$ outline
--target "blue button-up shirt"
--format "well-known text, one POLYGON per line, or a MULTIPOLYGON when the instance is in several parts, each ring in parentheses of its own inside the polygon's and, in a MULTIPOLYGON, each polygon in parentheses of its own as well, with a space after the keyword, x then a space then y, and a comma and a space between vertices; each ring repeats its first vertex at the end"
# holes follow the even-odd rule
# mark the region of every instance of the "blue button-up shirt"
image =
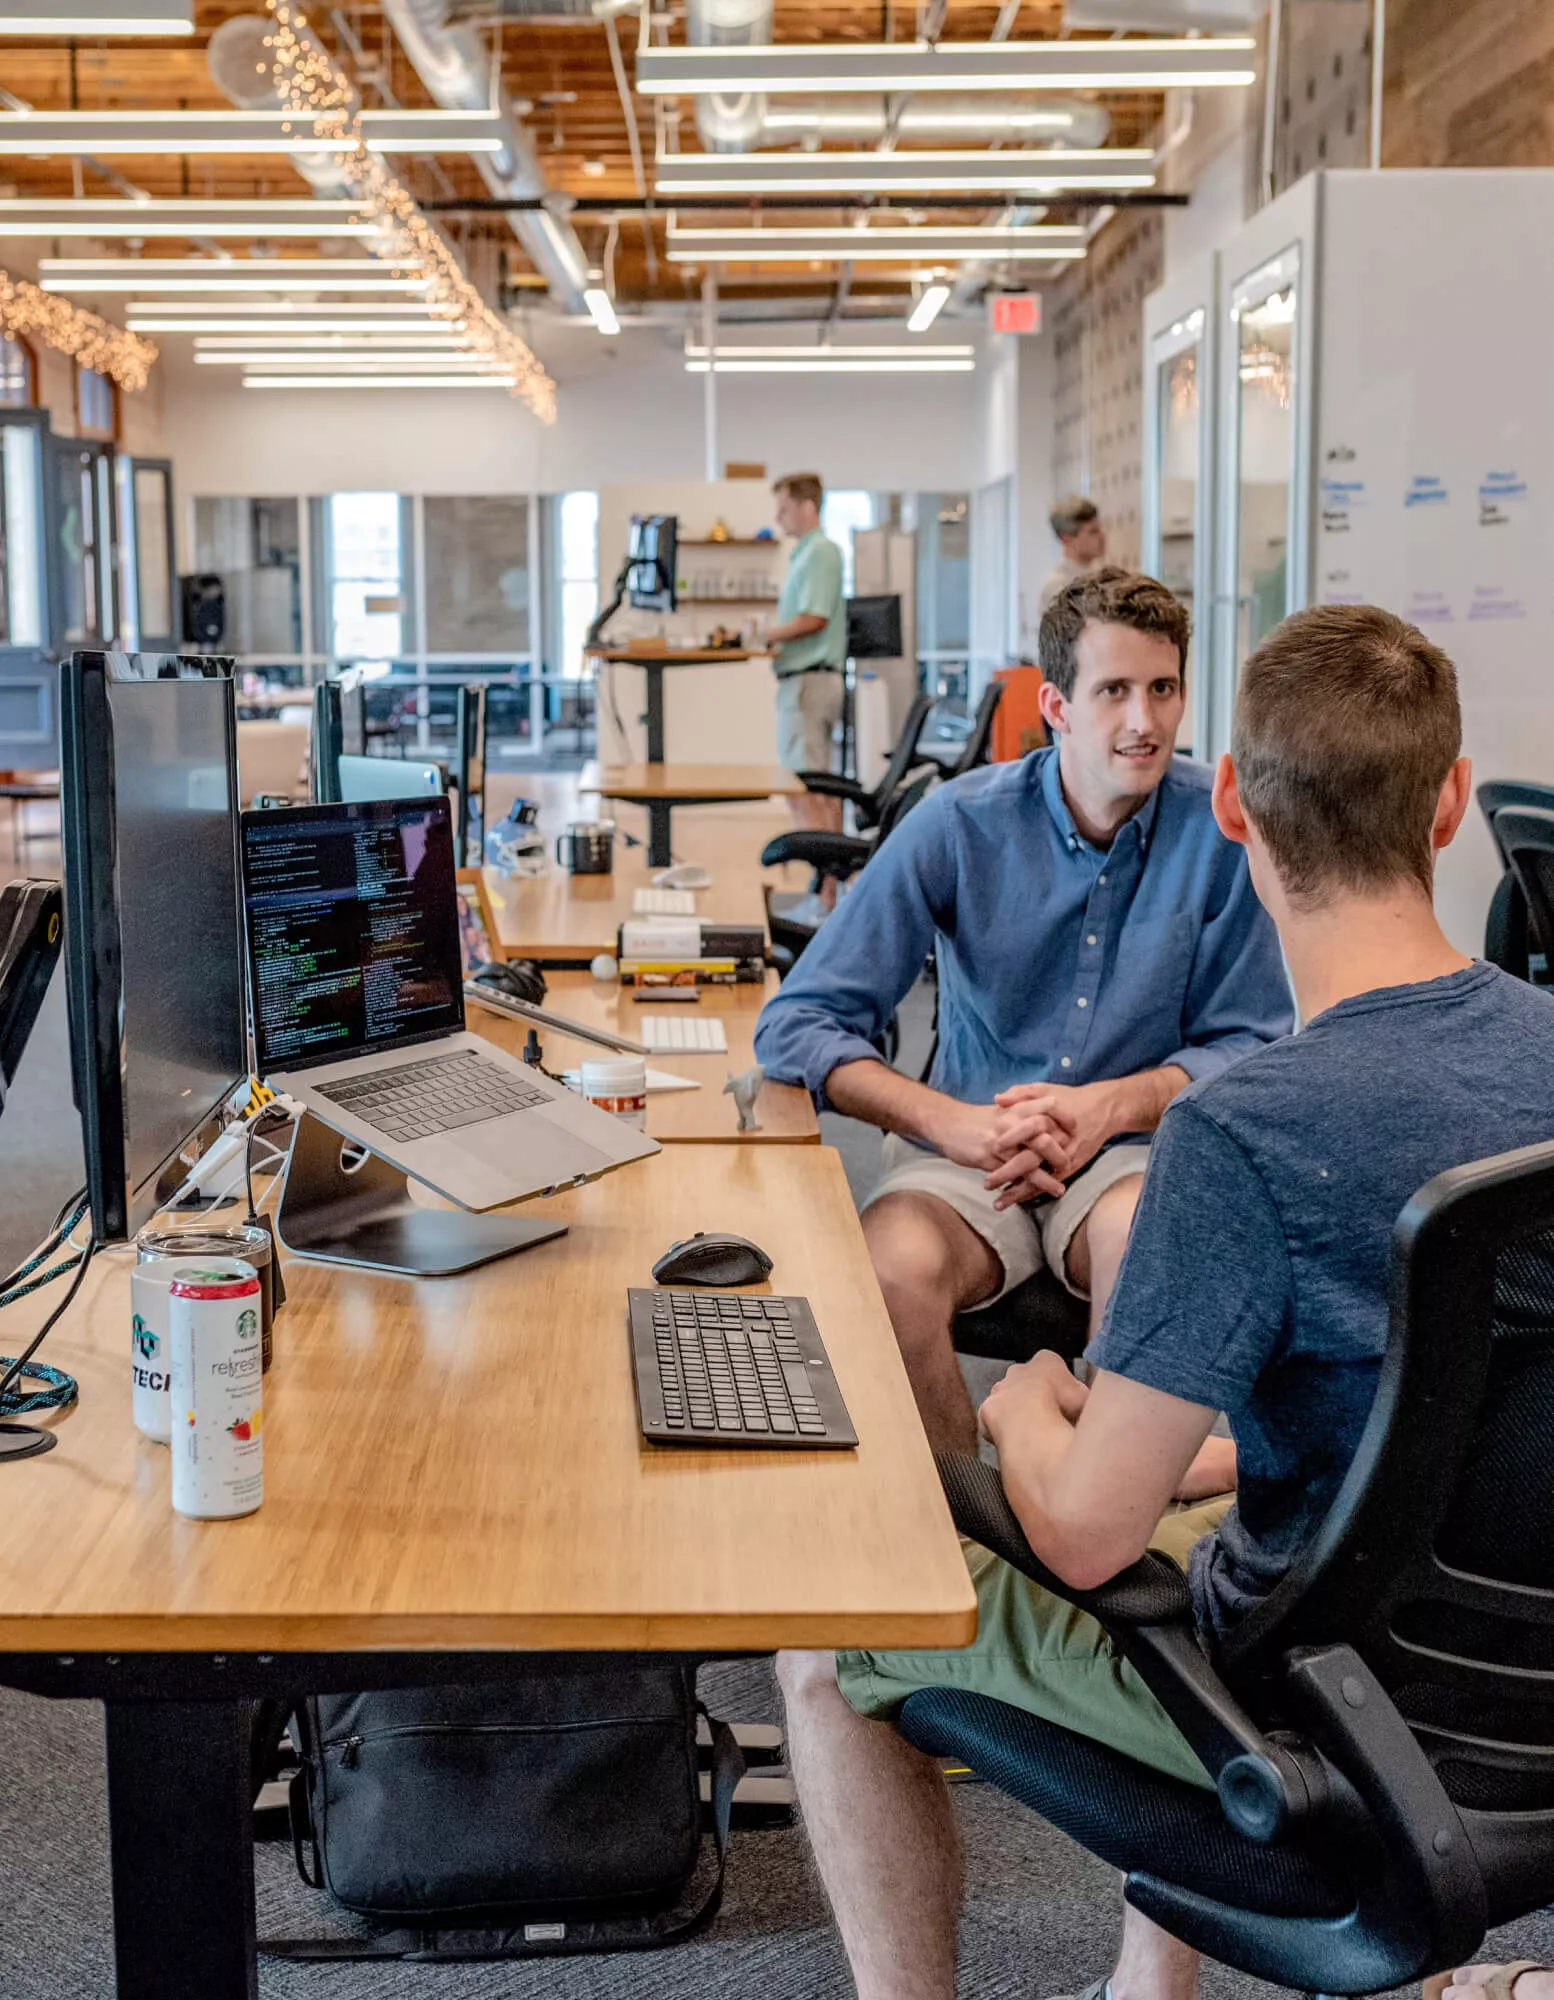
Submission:
POLYGON ((826 1078, 840 1063, 878 1057, 872 1044, 934 951, 939 974, 939 1037, 928 1083, 958 1101, 984 1104, 1012 1084, 1039 1081, 1079 1085, 1174 1063, 1197 1080, 1293 1030, 1293 1007, 1274 927, 1255 897, 1242 850, 1223 839, 1212 819, 1208 768, 1174 757, 1158 788, 1102 851, 1080 836, 1062 794, 1057 750, 1042 750, 1018 762, 987 767, 941 788, 900 823, 762 1013, 754 1050, 772 1078, 806 1085, 824 1109, 826 1078))

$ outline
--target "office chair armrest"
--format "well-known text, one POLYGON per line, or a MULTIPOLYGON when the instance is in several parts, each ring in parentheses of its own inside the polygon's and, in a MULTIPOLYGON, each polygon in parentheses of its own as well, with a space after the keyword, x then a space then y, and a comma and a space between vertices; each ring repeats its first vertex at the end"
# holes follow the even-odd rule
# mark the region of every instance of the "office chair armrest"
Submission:
POLYGON ((1198 1642, 1192 1601, 1183 1572, 1170 1558, 1153 1550, 1095 1590, 1072 1588, 1036 1557, 1006 1496, 997 1470, 974 1455, 936 1452, 936 1463, 956 1528, 1038 1584, 1098 1619, 1151 1689, 1213 1777, 1226 1819, 1247 1837, 1263 1842, 1277 1841, 1326 1804, 1328 1793, 1320 1760, 1298 1739, 1271 1740, 1241 1707, 1198 1642))
POLYGON ((760 857, 763 866, 772 867, 792 861, 808 865, 820 875, 845 879, 863 867, 872 854, 874 843, 849 835, 813 830, 795 830, 777 836, 766 845, 760 857))
POLYGON ((1078 1590, 1061 1579, 1036 1557, 1006 1496, 997 1469, 973 1455, 936 1452, 936 1463, 955 1525, 962 1534, 990 1550, 1027 1577, 1109 1625, 1154 1625, 1193 1620, 1192 1604, 1185 1577, 1174 1561, 1153 1551, 1095 1590, 1078 1590))
POLYGON ((865 803, 869 796, 869 790, 855 780, 820 771, 799 771, 794 774, 811 794, 838 798, 858 804, 865 803))

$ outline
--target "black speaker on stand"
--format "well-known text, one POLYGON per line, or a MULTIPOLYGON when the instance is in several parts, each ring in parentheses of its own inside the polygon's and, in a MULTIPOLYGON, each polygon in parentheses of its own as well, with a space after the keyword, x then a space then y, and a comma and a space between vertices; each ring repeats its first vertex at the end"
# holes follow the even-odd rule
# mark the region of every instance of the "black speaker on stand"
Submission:
POLYGON ((220 574, 196 573, 181 578, 184 643, 203 651, 215 651, 221 649, 226 636, 227 622, 224 584, 220 574))

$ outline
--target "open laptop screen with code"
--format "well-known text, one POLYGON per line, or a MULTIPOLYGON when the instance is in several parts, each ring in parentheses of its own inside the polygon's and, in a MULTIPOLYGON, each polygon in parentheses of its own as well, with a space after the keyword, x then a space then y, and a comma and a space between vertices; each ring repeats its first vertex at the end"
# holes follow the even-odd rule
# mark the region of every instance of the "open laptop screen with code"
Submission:
POLYGON ((311 806, 245 813, 242 822, 244 895, 256 1055, 259 1074, 300 1069, 362 1053, 387 1051, 463 1030, 464 1013, 456 883, 448 799, 439 797, 311 806))

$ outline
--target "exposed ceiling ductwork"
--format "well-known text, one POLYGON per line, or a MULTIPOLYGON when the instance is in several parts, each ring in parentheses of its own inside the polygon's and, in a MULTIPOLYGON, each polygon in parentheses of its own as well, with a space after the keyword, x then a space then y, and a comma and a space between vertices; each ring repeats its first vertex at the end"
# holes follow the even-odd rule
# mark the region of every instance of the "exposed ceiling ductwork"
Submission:
MULTIPOLYGON (((541 199, 550 192, 530 138, 500 83, 493 77, 490 55, 477 29, 450 19, 448 0, 383 0, 383 8, 408 58, 438 105, 445 109, 499 110, 507 144, 501 153, 478 157, 476 164, 494 196, 511 199, 541 199)), ((544 210, 511 212, 511 227, 554 296, 569 312, 583 312, 588 260, 564 213, 544 210)))
MULTIPOLYGON (((205 55, 212 82, 240 109, 255 110, 286 109, 289 102, 275 76, 268 45, 271 29, 268 19, 257 15, 237 15, 225 20, 211 35, 205 55)), ((334 156, 324 152, 291 154, 288 158, 320 198, 337 198, 350 193, 334 156)))

